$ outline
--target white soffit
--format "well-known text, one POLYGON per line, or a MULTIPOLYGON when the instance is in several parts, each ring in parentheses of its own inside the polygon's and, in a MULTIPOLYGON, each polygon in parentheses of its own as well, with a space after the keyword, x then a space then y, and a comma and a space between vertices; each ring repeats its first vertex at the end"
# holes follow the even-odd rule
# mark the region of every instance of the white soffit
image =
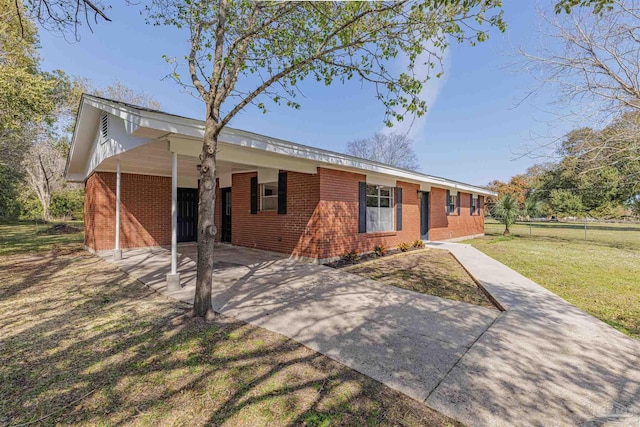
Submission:
POLYGON ((370 185, 376 185, 392 187, 396 187, 396 178, 391 176, 386 175, 372 174, 366 174, 366 183, 370 185))
POLYGON ((277 182, 278 180, 278 176, 279 170, 270 168, 258 168, 258 184, 262 184, 266 183, 277 182))
POLYGON ((231 187, 232 185, 232 173, 230 172, 226 172, 228 173, 223 173, 219 175, 218 180, 219 178, 219 186, 220 188, 224 188, 231 187))
POLYGON ((183 188, 191 188, 195 189, 198 188, 198 179, 197 177, 181 175, 179 172, 178 181, 178 187, 183 188))

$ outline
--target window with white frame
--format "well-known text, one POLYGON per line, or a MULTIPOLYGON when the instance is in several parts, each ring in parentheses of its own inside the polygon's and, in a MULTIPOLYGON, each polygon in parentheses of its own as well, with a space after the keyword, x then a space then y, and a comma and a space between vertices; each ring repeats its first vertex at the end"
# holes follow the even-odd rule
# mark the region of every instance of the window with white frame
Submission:
POLYGON ((394 231, 394 218, 393 187, 374 185, 367 185, 366 200, 366 232, 373 232, 394 231))
POLYGON ((269 183, 265 183, 260 185, 260 195, 261 193, 260 202, 260 211, 273 211, 277 210, 278 202, 278 182, 271 182, 269 183))
POLYGON ((472 196, 471 201, 471 215, 475 214, 477 212, 478 206, 478 198, 472 196))
POLYGON ((449 204, 449 213, 455 213, 457 209, 457 195, 449 195, 448 206, 449 204))

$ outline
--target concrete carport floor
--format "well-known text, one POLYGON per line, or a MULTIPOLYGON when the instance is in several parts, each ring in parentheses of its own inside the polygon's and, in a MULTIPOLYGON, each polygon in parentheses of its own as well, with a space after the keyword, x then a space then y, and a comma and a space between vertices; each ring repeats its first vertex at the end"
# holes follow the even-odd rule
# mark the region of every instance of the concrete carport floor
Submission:
MULTIPOLYGON (((213 285, 213 306, 216 311, 287 336, 305 345, 418 400, 423 402, 478 338, 500 315, 500 311, 408 291, 319 265, 297 262, 280 255, 227 245, 218 245, 215 254, 216 260, 213 285)), ((125 250, 122 259, 115 262, 125 271, 151 287, 166 292, 165 276, 170 266, 170 252, 164 248, 125 250)), ((166 295, 192 303, 195 288, 196 244, 180 244, 178 270, 181 274, 182 290, 166 295)))

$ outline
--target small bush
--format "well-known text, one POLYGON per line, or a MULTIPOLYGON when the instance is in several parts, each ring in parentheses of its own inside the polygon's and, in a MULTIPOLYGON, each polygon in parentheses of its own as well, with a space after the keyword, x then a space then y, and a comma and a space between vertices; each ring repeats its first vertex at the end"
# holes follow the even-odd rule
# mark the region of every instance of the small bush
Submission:
POLYGON ((51 201, 50 212, 53 217, 60 218, 71 218, 79 220, 83 219, 84 215, 83 209, 84 207, 84 191, 81 187, 77 189, 66 189, 53 193, 51 201))
POLYGON ((415 248, 424 248, 425 246, 424 242, 421 240, 417 239, 412 242, 412 247, 415 248))
POLYGON ((21 211, 20 218, 28 220, 38 220, 42 219, 42 207, 37 197, 31 192, 24 191, 20 196, 20 201, 21 211))
POLYGON ((375 254, 380 257, 384 256, 387 252, 387 248, 383 245, 380 244, 375 246, 374 249, 375 254))
POLYGON ((353 250, 347 253, 343 256, 343 260, 347 262, 353 263, 357 262, 359 258, 357 253, 353 250))
POLYGON ((407 252, 411 247, 411 245, 407 243, 403 242, 398 245, 398 249, 403 252, 407 252))

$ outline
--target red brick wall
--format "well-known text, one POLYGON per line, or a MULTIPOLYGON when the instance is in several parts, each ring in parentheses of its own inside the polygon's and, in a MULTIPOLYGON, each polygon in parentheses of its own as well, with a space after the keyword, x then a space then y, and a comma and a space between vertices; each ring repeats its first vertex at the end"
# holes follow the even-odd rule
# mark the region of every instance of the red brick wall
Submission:
POLYGON ((358 233, 358 183, 367 180, 365 175, 328 169, 319 168, 320 184, 320 202, 318 219, 324 225, 317 230, 314 240, 318 245, 317 254, 318 258, 323 259, 341 256, 350 251, 363 252, 373 251, 376 245, 381 244, 389 248, 394 247, 403 242, 410 243, 420 237, 420 218, 418 192, 420 185, 401 182, 396 183, 403 189, 402 230, 389 232, 375 233, 358 233))
POLYGON ((460 203, 461 207, 459 216, 457 211, 447 215, 446 212, 446 189, 432 188, 429 197, 429 240, 444 240, 484 233, 484 208, 483 203, 479 213, 470 216, 470 193, 460 192, 460 203))
MULTIPOLYGON (((390 248, 402 242, 411 242, 419 237, 419 200, 417 194, 419 185, 399 182, 398 185, 403 188, 403 230, 380 233, 358 233, 358 183, 366 180, 365 175, 320 168, 317 175, 287 172, 287 215, 279 215, 274 211, 250 213, 250 180, 256 173, 234 174, 232 186, 232 241, 234 245, 244 246, 307 257, 323 259, 341 256, 350 251, 363 252, 372 251, 376 245, 382 244, 390 248)), ((215 210, 221 209, 221 204, 215 210)))
MULTIPOLYGON (((171 236, 171 178, 165 177, 130 174, 121 174, 121 225, 120 242, 121 248, 128 248, 170 244, 171 236)), ((116 190, 116 173, 96 172, 85 181, 85 245, 94 250, 110 250, 115 248, 115 212, 116 190)))
MULTIPOLYGON (((397 181, 403 189, 403 230, 380 233, 358 233, 358 183, 366 180, 365 175, 322 168, 318 168, 318 174, 287 173, 287 215, 279 215, 274 211, 250 213, 250 180, 256 173, 233 174, 232 183, 232 244, 320 259, 339 257, 350 251, 371 252, 378 243, 390 248, 404 242, 410 243, 420 237, 419 185, 397 181)), ((171 181, 168 177, 122 174, 121 222, 121 248, 127 248, 170 244, 171 181)), ((114 249, 115 231, 115 193, 116 177, 114 173, 96 172, 85 183, 85 244, 96 251, 114 249)), ((446 189, 431 188, 429 204, 429 236, 431 240, 441 240, 484 233, 484 212, 470 216, 470 197, 468 193, 461 193, 461 214, 446 215, 446 189)), ((217 188, 214 221, 218 229, 217 241, 221 234, 221 190, 217 188)))
MULTIPOLYGON (((313 231, 319 227, 316 211, 319 199, 319 179, 318 175, 307 174, 294 172, 287 172, 287 215, 280 215, 275 211, 260 211, 256 214, 250 214, 250 181, 257 173, 237 173, 232 176, 232 244, 237 245, 309 257, 315 257, 313 231)), ((218 203, 217 210, 222 208, 218 203)))

